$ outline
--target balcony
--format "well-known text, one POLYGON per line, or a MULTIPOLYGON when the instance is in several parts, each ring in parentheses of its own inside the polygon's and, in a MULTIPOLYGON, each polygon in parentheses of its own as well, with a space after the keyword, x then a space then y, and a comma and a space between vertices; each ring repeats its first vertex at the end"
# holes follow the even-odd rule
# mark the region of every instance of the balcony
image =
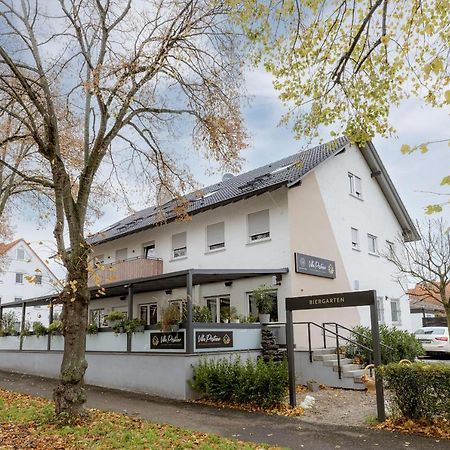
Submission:
POLYGON ((94 287, 100 285, 106 285, 112 283, 160 275, 163 273, 163 261, 159 258, 152 258, 137 257, 113 263, 109 263, 103 264, 92 273, 91 274, 88 281, 88 287, 94 287))

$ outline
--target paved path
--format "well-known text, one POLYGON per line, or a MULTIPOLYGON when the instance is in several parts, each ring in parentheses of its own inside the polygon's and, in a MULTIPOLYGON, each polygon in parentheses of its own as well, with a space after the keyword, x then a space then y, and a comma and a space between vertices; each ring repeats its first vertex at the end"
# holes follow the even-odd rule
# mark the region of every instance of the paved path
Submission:
MULTIPOLYGON (((214 433, 229 438, 238 438, 245 441, 261 442, 293 449, 311 449, 324 450, 341 448, 347 450, 374 449, 449 449, 449 442, 356 427, 336 426, 311 424, 299 418, 289 418, 262 414, 220 409, 125 392, 94 387, 88 387, 88 406, 92 407, 135 415, 153 422, 166 423, 202 432, 214 433)), ((50 398, 55 381, 38 377, 0 372, 0 388, 7 389, 28 394, 50 398)))

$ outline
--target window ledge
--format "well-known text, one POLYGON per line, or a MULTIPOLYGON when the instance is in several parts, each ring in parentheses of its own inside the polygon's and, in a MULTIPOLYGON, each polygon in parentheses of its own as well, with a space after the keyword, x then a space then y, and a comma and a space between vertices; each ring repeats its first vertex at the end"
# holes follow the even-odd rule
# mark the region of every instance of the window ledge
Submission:
POLYGON ((226 250, 226 247, 221 247, 223 248, 219 248, 210 250, 207 250, 203 253, 206 255, 216 253, 222 252, 226 250))
POLYGON ((349 196, 350 196, 361 201, 364 201, 364 198, 362 197, 358 197, 357 195, 350 193, 349 192, 349 196))
POLYGON ((187 254, 186 256, 174 257, 169 260, 169 262, 173 262, 181 260, 184 260, 188 258, 187 254))
POLYGON ((374 253, 369 251, 368 254, 372 256, 379 257, 381 256, 377 253, 374 253))
POLYGON ((270 241, 272 240, 271 237, 267 237, 267 238, 260 239, 252 241, 249 241, 245 244, 248 245, 252 245, 261 243, 270 241))
POLYGON ((359 252, 361 252, 361 249, 354 247, 352 247, 352 250, 359 252))

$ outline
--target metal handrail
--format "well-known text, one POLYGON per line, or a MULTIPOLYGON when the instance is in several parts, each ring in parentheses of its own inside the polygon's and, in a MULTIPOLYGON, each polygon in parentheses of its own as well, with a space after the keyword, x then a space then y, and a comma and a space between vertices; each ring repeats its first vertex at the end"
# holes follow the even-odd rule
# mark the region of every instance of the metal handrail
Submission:
MULTIPOLYGON (((355 331, 347 327, 342 325, 335 322, 325 322, 322 324, 325 328, 327 324, 328 325, 334 325, 338 327, 338 328, 342 328, 360 337, 367 338, 368 338, 368 336, 361 333, 355 331)), ((387 345, 380 342, 380 346, 392 351, 394 351, 395 350, 391 347, 387 345)), ((324 332, 324 346, 326 349, 326 336, 324 332)), ((372 351, 373 353, 373 349, 369 349, 372 351)))

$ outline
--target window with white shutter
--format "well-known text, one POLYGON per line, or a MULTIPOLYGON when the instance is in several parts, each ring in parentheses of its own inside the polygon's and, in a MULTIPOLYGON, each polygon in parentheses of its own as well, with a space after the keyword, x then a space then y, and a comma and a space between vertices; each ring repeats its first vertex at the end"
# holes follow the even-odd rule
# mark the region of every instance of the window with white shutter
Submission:
POLYGON ((269 210, 264 210, 254 213, 248 214, 248 232, 249 242, 252 242, 260 240, 270 238, 270 231, 269 210))
POLYGON ((359 233, 358 229, 354 228, 351 228, 351 236, 352 248, 356 250, 359 250, 360 248, 359 237, 359 233))
POLYGON ((362 185, 361 178, 349 172, 348 175, 349 179, 350 191, 350 195, 354 196, 360 199, 362 199, 362 185))
POLYGON ((115 261, 118 262, 125 261, 127 258, 127 248, 123 248, 123 249, 116 250, 115 255, 115 261))
POLYGON ((381 296, 379 296, 378 295, 376 304, 378 316, 378 321, 380 324, 384 324, 385 323, 384 314, 384 298, 381 296))
POLYGON ((223 248, 225 247, 224 226, 224 222, 220 222, 212 225, 208 225, 206 230, 207 238, 207 251, 210 251, 223 248))
POLYGON ((398 325, 402 324, 401 323, 401 312, 399 299, 391 299, 390 303, 391 305, 391 315, 392 323, 398 325))
POLYGON ((377 255, 378 253, 377 237, 373 235, 369 234, 367 235, 368 239, 368 250, 370 254, 377 255))
POLYGON ((172 235, 172 256, 173 258, 177 258, 182 257, 187 255, 186 233, 186 232, 176 234, 172 235))

